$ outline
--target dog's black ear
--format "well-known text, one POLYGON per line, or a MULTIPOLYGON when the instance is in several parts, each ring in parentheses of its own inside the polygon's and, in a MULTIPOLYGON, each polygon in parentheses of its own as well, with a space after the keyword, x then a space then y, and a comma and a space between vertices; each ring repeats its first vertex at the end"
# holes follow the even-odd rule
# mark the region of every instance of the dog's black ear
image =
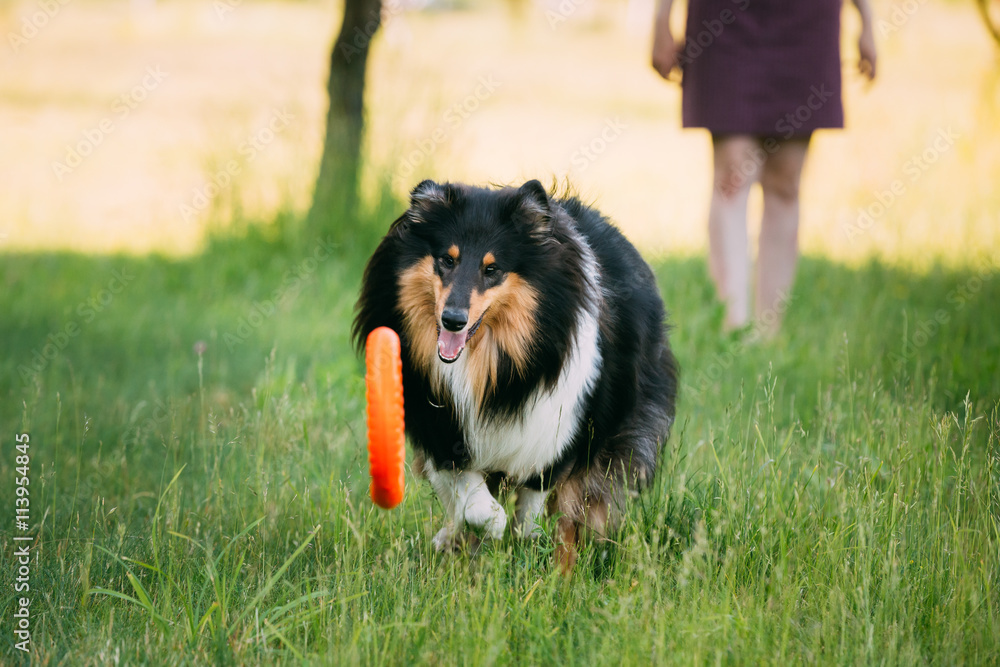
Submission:
POLYGON ((552 227, 552 213, 548 196, 542 184, 537 180, 530 180, 522 185, 516 192, 520 222, 527 225, 527 231, 529 235, 538 240, 543 240, 551 237, 552 227))
POLYGON ((443 186, 429 179, 423 181, 416 186, 411 192, 410 204, 412 208, 425 208, 433 204, 443 205, 447 205, 451 203, 451 188, 446 184, 443 186))
POLYGON ((548 213, 549 207, 549 203, 548 196, 543 186, 536 178, 523 184, 518 190, 518 194, 523 202, 536 205, 539 209, 548 213))

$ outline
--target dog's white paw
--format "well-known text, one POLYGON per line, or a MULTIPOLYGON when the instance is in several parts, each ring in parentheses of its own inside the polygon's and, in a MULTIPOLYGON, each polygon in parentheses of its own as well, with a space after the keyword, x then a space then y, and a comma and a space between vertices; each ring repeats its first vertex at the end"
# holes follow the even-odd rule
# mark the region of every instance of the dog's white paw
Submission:
POLYGON ((524 539, 537 539, 543 535, 543 531, 540 525, 535 520, 515 520, 513 528, 513 532, 516 537, 524 539))
POLYGON ((438 553, 448 553, 459 552, 469 550, 475 551, 481 543, 480 538, 474 534, 466 530, 455 530, 452 524, 441 529, 432 539, 432 544, 438 553))
POLYGON ((452 523, 447 523, 432 539, 432 544, 437 552, 447 552, 454 551, 460 546, 459 533, 452 523))
POLYGON ((477 493, 470 497, 466 505, 464 515, 465 520, 468 524, 482 529, 488 537, 498 540, 502 538, 506 525, 507 516, 503 508, 487 491, 483 493, 477 493))
POLYGON ((442 503, 446 515, 449 519, 448 523, 432 540, 437 551, 452 550, 466 546, 471 541, 478 543, 478 539, 464 530, 466 524, 481 529, 487 538, 500 539, 506 527, 506 515, 504 509, 491 495, 481 472, 475 471, 437 470, 425 464, 425 472, 442 503))

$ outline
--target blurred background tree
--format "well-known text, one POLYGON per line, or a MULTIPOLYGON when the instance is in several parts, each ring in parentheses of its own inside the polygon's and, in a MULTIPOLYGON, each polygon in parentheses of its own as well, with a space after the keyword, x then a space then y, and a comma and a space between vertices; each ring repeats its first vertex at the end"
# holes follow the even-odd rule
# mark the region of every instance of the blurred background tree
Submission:
POLYGON ((1000 0, 978 0, 980 11, 989 30, 994 39, 1000 44, 1000 0))
POLYGON ((364 91, 370 45, 381 24, 382 0, 345 0, 342 25, 331 52, 327 90, 329 102, 324 145, 312 203, 308 217, 308 228, 315 232, 335 232, 339 237, 357 209, 358 185, 364 124, 364 91))

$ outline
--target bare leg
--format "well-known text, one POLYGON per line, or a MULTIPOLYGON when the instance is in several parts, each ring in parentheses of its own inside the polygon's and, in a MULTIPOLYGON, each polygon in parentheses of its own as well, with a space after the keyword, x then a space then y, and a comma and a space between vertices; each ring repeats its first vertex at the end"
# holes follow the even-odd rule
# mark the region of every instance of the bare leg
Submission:
POLYGON ((763 335, 774 335, 780 327, 781 315, 785 311, 795 272, 798 254, 799 200, 800 179, 808 147, 808 138, 782 142, 779 149, 767 158, 761 176, 764 206, 757 261, 755 316, 763 335))
POLYGON ((744 135, 713 136, 714 154, 714 181, 709 216, 709 267, 719 296, 726 306, 725 328, 729 330, 745 326, 749 319, 749 266, 747 226, 747 201, 750 188, 757 179, 766 155, 755 138, 744 135))

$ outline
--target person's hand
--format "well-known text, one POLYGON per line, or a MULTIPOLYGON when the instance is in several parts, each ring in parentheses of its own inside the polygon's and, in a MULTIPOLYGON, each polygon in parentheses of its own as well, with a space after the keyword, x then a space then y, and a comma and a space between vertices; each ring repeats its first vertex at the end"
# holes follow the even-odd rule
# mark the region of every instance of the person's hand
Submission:
POLYGON ((672 35, 667 21, 657 21, 654 36, 652 55, 652 67, 665 79, 669 79, 672 71, 679 66, 679 49, 672 35))
POLYGON ((859 51, 859 57, 858 68, 860 73, 870 81, 874 79, 876 75, 877 54, 873 32, 869 27, 862 30, 858 45, 859 51))

